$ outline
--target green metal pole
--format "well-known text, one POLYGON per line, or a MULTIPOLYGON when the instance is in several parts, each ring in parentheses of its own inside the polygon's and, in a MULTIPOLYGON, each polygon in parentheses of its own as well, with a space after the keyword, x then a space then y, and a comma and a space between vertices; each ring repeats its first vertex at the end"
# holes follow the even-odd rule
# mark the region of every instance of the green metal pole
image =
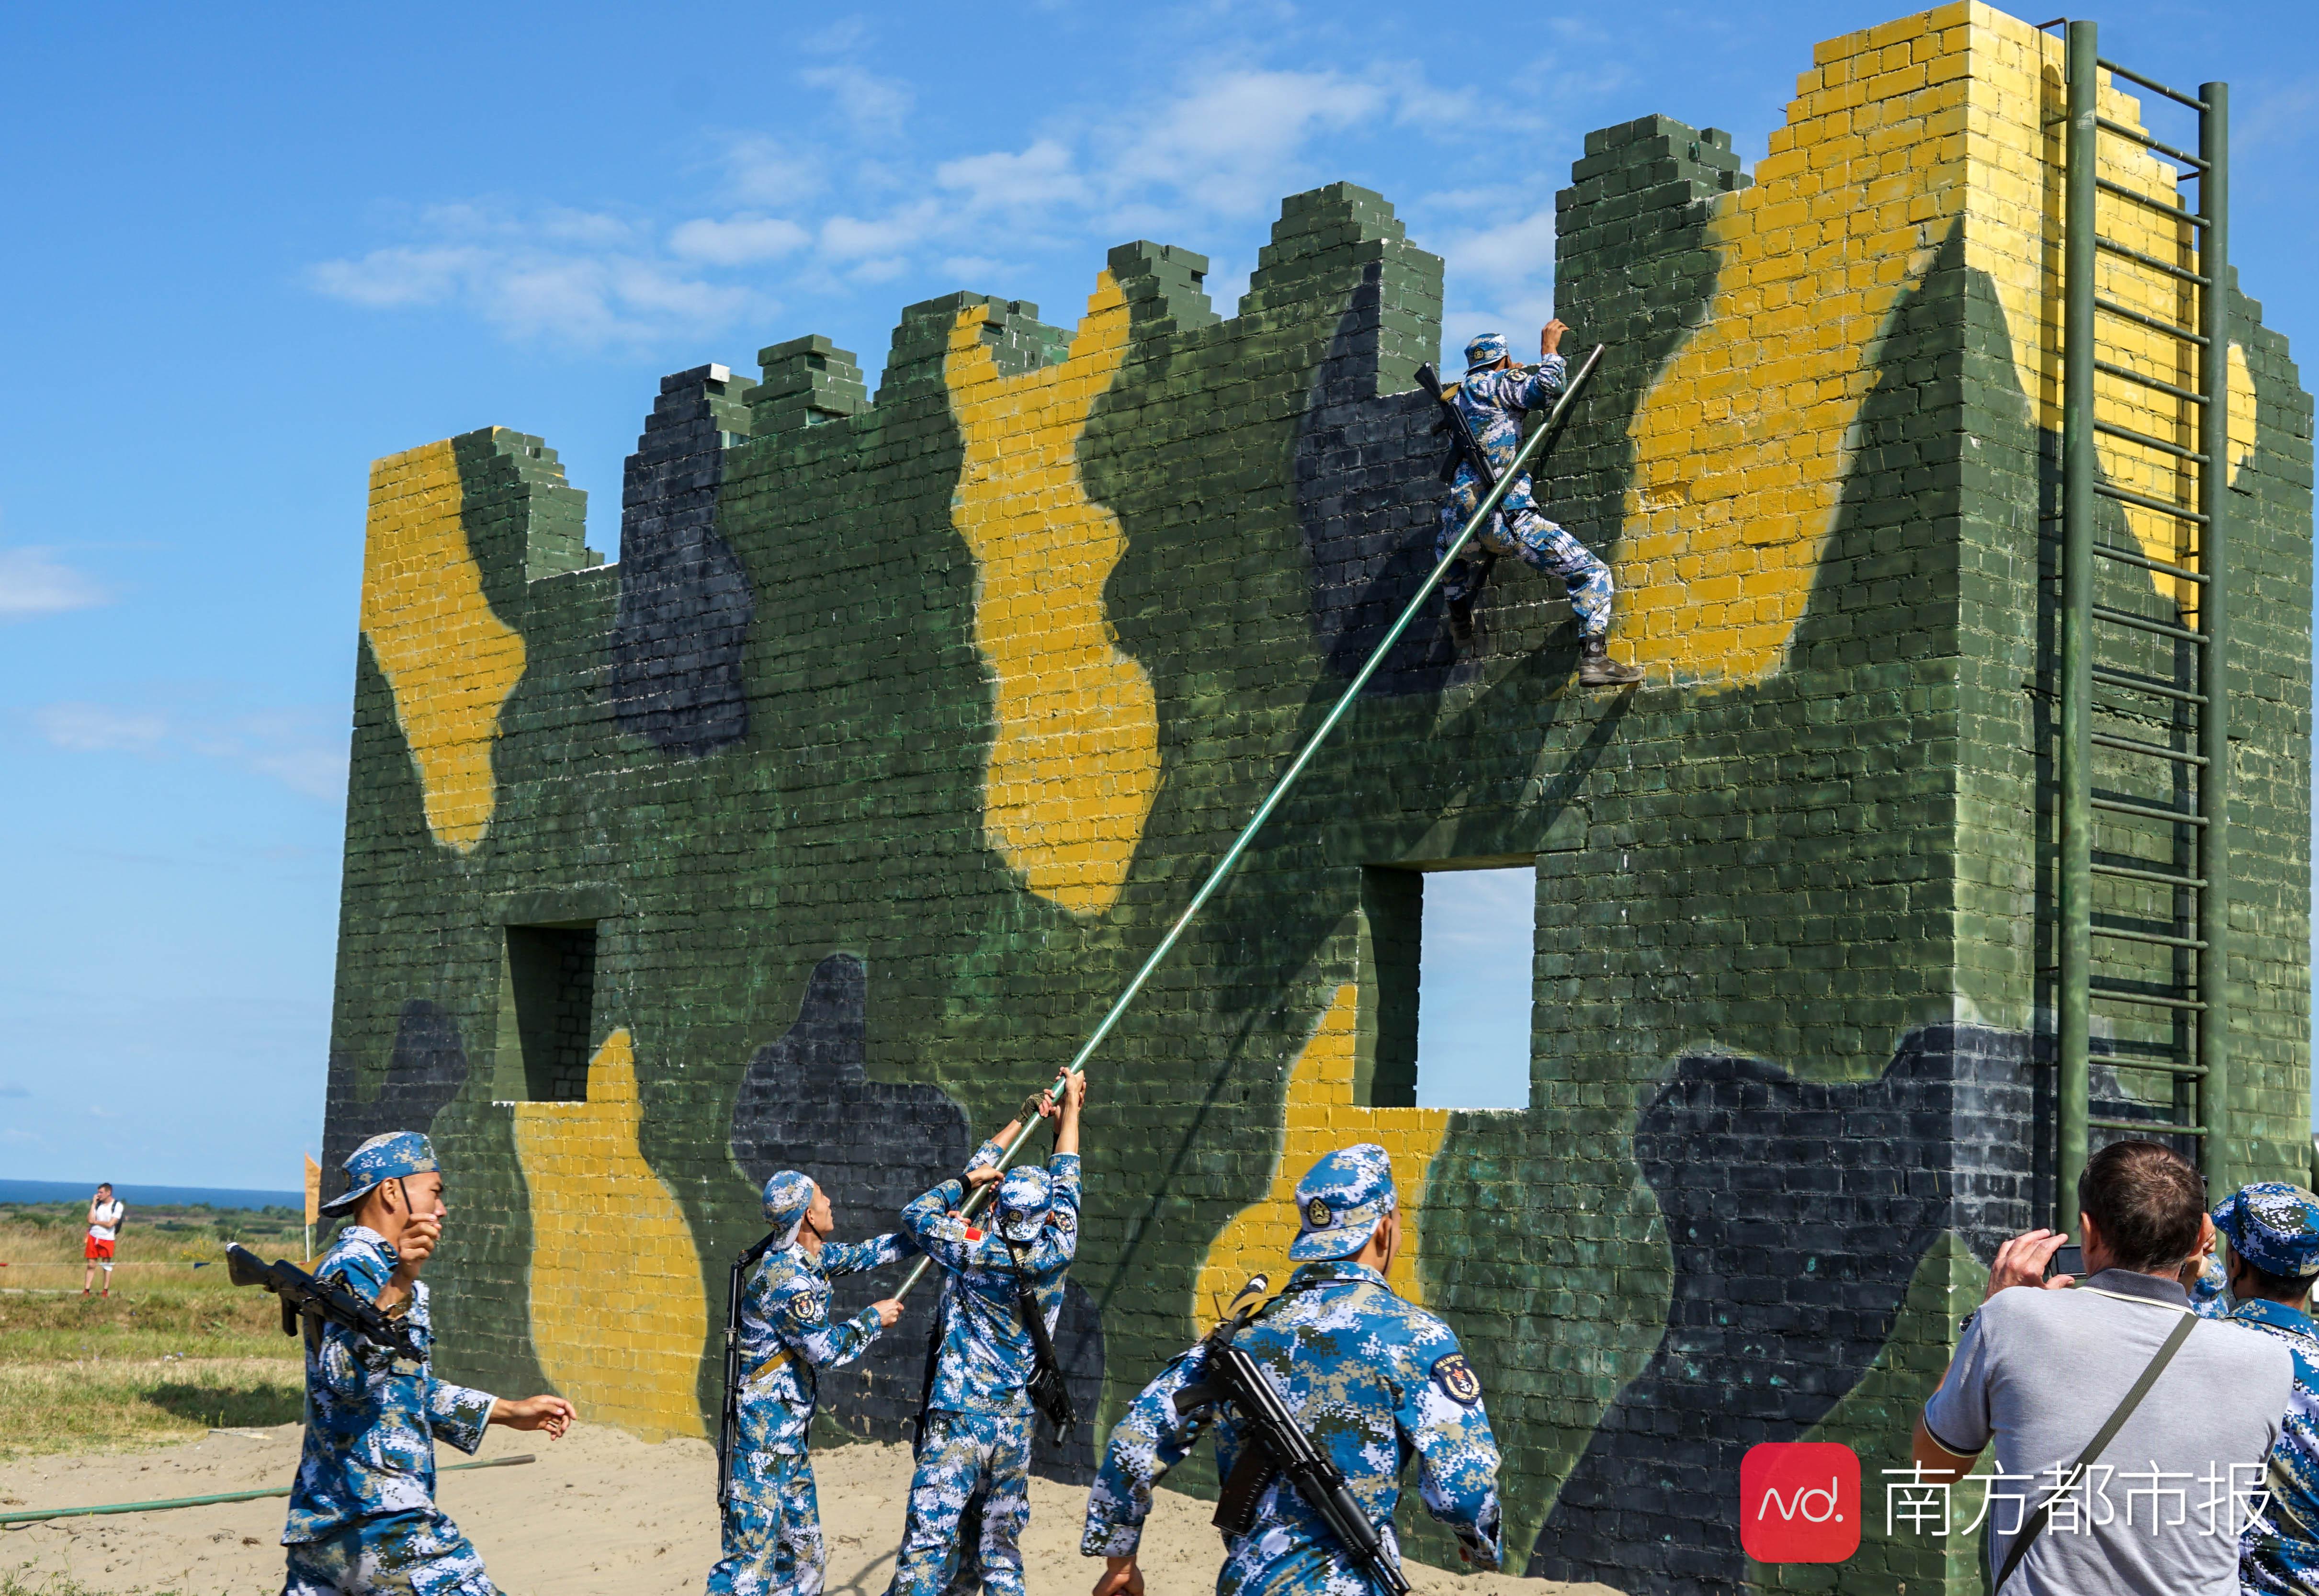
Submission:
MULTIPOLYGON (((1531 433, 1439 561, 1194 895, 1069 1063, 1070 1073, 1078 1074, 1200 910, 1230 875, 1262 826, 1286 796, 1478 529, 1486 523, 1513 483, 1553 446, 1577 400, 1600 365, 1606 347, 1597 344, 1569 380, 1545 423, 1531 433)), ((1038 1126, 1036 1120, 1025 1124, 1002 1153, 997 1168, 1009 1166, 1038 1126)), ((925 1275, 930 1260, 922 1256, 907 1274, 895 1295, 906 1296, 925 1275)), ((964 1210, 970 1215, 978 1211, 990 1188, 986 1186, 970 1194, 964 1210)))
POLYGON ((2066 52, 2067 99, 2063 286, 2062 546, 2060 629, 2059 853, 2059 976, 2057 999, 2056 1177, 2053 1229, 2074 1232, 2077 1223, 2076 1189, 2087 1159, 2089 1100, 2091 833, 2089 718, 2096 458, 2093 429, 2098 48, 2096 23, 2079 20, 2069 24, 2066 52))
MULTIPOLYGON (((97 1506, 0 1513, 0 1525, 16 1525, 80 1516, 102 1516, 179 1509, 288 1496, 293 1486, 271 1488, 181 1498, 97 1506)), ((535 1455, 518 1456, 447 1465, 439 1473, 530 1464, 536 1461, 535 1455)))
POLYGON ((2207 944, 2198 954, 2197 1062, 2205 1069, 2199 1085, 2202 1164, 2212 1201, 2228 1190, 2233 1165, 2229 1100, 2231 1052, 2228 977, 2231 894, 2228 816, 2231 759, 2228 734, 2229 472, 2228 86, 2223 82, 2201 85, 2200 150, 2200 273, 2208 279, 2200 294, 2199 391, 2206 397, 2200 418, 2199 509, 2206 518, 2198 568, 2207 578, 2199 600, 2202 651, 2199 726, 2201 827, 2197 844, 2198 874, 2205 879, 2197 935, 2207 944))

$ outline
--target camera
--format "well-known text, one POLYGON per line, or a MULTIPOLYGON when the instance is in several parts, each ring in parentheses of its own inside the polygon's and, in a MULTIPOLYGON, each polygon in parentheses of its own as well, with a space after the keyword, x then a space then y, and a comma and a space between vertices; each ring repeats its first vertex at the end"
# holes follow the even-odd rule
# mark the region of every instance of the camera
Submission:
POLYGON ((2069 1244, 2057 1249, 2045 1267, 2044 1278, 2050 1280, 2058 1276, 2068 1276, 2077 1279, 2084 1276, 2084 1263, 2081 1245, 2069 1244))

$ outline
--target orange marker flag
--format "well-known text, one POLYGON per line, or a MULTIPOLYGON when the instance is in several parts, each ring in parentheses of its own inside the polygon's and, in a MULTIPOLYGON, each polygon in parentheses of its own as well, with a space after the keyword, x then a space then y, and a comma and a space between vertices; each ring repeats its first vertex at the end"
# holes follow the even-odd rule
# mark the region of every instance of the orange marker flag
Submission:
POLYGON ((316 1160, 310 1154, 304 1158, 304 1186, 306 1238, 305 1253, 310 1261, 312 1256, 312 1229, 320 1216, 321 1170, 316 1160))

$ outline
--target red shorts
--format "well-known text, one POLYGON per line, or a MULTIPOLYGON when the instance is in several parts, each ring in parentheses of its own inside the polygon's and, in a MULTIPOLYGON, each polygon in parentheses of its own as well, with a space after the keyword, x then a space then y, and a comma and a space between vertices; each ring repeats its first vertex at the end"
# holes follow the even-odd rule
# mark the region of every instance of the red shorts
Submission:
POLYGON ((87 1260, 110 1262, 113 1259, 115 1244, 113 1240, 104 1240, 89 1237, 85 1241, 85 1257, 87 1260))

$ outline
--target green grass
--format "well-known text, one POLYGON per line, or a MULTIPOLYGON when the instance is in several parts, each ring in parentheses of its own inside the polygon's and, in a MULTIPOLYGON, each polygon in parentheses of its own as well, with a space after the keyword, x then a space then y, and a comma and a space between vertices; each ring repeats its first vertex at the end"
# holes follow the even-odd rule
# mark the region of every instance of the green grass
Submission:
POLYGON ((124 1591, 117 1588, 108 1591, 85 1583, 68 1574, 53 1572, 40 1575, 27 1567, 15 1570, 0 1569, 0 1596, 178 1596, 174 1588, 155 1590, 139 1587, 133 1591, 124 1591))
POLYGON ((133 1212, 109 1299, 80 1295, 82 1209, 49 1204, 0 1209, 0 1458, 39 1453, 167 1444, 220 1427, 266 1426, 297 1420, 302 1383, 299 1339, 282 1335, 275 1300, 261 1290, 231 1287, 219 1259, 225 1239, 238 1240, 268 1258, 302 1252, 298 1217, 192 1210, 133 1212))

